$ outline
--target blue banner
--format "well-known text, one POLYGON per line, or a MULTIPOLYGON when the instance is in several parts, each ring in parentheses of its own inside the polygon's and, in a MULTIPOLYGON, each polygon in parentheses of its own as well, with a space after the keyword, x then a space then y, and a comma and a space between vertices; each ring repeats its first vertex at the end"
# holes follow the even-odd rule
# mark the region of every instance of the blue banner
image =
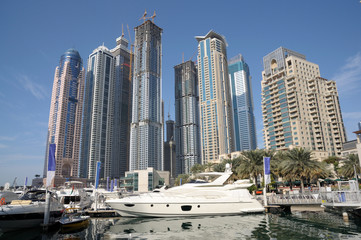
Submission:
POLYGON ((56 148, 56 144, 50 144, 49 147, 49 152, 48 167, 48 171, 54 171, 56 170, 55 153, 56 148))
POLYGON ((271 178, 270 173, 271 173, 270 168, 270 159, 272 158, 268 157, 264 157, 263 160, 264 158, 264 172, 265 184, 269 184, 271 182, 271 178))
POLYGON ((95 187, 97 190, 99 183, 99 178, 101 166, 101 162, 99 161, 97 162, 96 173, 96 178, 95 187))

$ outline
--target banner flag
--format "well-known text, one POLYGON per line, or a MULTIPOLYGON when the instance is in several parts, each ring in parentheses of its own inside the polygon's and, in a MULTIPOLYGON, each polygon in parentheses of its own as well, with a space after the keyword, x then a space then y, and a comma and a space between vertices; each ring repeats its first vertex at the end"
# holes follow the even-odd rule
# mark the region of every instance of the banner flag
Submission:
POLYGON ((96 178, 95 187, 97 190, 99 183, 99 178, 101 166, 101 162, 99 161, 97 162, 96 171, 96 178))
POLYGON ((264 173, 265 185, 269 184, 270 182, 271 184, 270 166, 270 159, 272 158, 268 157, 264 157, 263 160, 264 158, 264 173))
POLYGON ((46 183, 46 187, 47 187, 51 186, 51 184, 55 176, 56 164, 55 158, 55 154, 56 144, 49 144, 49 150, 48 165, 47 174, 46 183))

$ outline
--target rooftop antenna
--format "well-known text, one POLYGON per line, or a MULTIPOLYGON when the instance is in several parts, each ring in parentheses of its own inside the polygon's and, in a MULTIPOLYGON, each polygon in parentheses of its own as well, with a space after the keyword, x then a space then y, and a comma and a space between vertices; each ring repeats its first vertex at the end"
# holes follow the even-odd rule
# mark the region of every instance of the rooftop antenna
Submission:
POLYGON ((149 17, 151 18, 153 23, 154 23, 154 19, 156 16, 156 12, 154 10, 153 16, 149 17))
POLYGON ((184 63, 184 52, 182 52, 182 63, 184 63))
POLYGON ((124 36, 123 23, 122 25, 122 33, 121 37, 123 38, 124 36))
POLYGON ((139 20, 143 19, 143 21, 144 23, 147 18, 146 15, 147 17, 147 12, 145 8, 145 11, 143 15, 139 20))

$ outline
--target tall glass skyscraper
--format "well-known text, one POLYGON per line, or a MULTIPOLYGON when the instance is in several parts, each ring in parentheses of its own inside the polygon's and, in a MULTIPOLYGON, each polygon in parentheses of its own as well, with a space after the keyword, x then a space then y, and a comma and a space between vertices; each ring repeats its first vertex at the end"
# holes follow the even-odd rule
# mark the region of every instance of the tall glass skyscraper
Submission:
POLYGON ((235 147, 235 151, 253 150, 257 148, 256 132, 254 112, 253 113, 254 106, 253 101, 251 79, 249 68, 247 64, 244 60, 242 55, 240 54, 230 59, 228 63, 230 85, 231 87, 231 94, 233 114, 235 147))
POLYGON ((44 168, 44 177, 46 176, 48 159, 48 150, 49 144, 56 144, 56 150, 55 154, 56 162, 56 171, 55 176, 57 176, 65 178, 78 176, 78 165, 80 141, 81 129, 82 109, 84 85, 84 69, 82 64, 82 60, 78 52, 74 49, 68 49, 61 57, 60 63, 55 72, 50 109, 48 131, 44 168))
POLYGON ((193 61, 188 61, 174 67, 175 75, 175 117, 176 121, 175 130, 175 140, 177 145, 176 150, 176 173, 180 174, 184 173, 189 174, 192 166, 197 163, 201 162, 199 122, 199 109, 198 86, 197 69, 193 61))
POLYGON ((96 48, 88 58, 87 79, 85 95, 84 114, 82 137, 82 145, 80 163, 80 176, 95 180, 96 172, 96 162, 101 161, 101 169, 100 177, 102 178, 110 176, 110 169, 111 165, 110 160, 110 151, 109 144, 111 140, 111 137, 109 133, 113 124, 113 119, 109 117, 111 114, 112 101, 111 94, 113 90, 110 86, 114 86, 113 76, 114 72, 114 66, 113 57, 109 49, 103 46, 96 48))
POLYGON ((202 154, 202 163, 213 162, 219 162, 219 154, 226 154, 234 151, 233 122, 231 101, 228 69, 226 49, 227 44, 225 38, 221 35, 211 30, 204 36, 200 36, 196 37, 198 44, 198 68, 199 90, 200 118, 202 154))
POLYGON ((94 179, 96 174, 96 161, 102 162, 100 177, 103 178, 107 177, 116 178, 123 176, 128 167, 127 163, 129 148, 129 129, 130 99, 131 87, 129 78, 130 54, 128 48, 128 41, 122 37, 117 39, 117 45, 114 49, 110 50, 104 46, 99 47, 93 51, 88 60, 87 79, 84 109, 84 115, 82 137, 82 145, 80 163, 80 176, 85 178, 94 179))
POLYGON ((149 167, 153 167, 159 170, 163 170, 163 128, 162 95, 161 72, 162 48, 161 40, 162 30, 151 21, 149 19, 135 29, 134 69, 133 86, 132 117, 130 141, 130 170, 140 170, 149 167))

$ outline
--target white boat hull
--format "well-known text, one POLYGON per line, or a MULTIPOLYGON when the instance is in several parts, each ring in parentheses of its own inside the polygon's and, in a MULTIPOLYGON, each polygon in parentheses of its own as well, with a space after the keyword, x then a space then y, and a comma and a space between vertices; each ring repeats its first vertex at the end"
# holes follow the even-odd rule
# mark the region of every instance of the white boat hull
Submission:
POLYGON ((264 211, 264 208, 257 203, 253 202, 231 202, 203 203, 194 203, 190 204, 184 203, 139 203, 135 204, 131 203, 113 202, 109 201, 108 204, 114 209, 119 212, 120 215, 126 217, 165 217, 208 216, 233 215, 243 214, 248 213, 259 213, 264 211))
POLYGON ((168 189, 164 187, 153 192, 129 196, 123 198, 106 200, 106 203, 115 210, 122 216, 133 217, 177 217, 200 216, 209 216, 232 215, 264 212, 264 207, 255 199, 251 196, 247 188, 252 185, 248 180, 239 180, 231 184, 225 184, 232 174, 230 170, 230 166, 226 166, 226 171, 223 173, 212 172, 202 174, 202 175, 219 176, 211 182, 195 183, 189 183, 168 189))

